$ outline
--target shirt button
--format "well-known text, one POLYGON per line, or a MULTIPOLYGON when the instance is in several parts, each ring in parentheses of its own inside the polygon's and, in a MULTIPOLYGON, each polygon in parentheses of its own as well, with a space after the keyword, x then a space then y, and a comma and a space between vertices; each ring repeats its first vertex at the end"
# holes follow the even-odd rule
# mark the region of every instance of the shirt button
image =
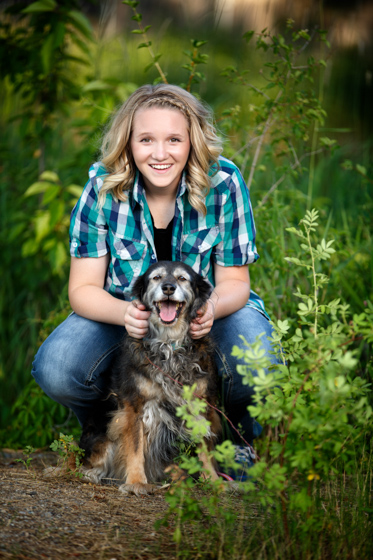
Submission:
POLYGON ((151 260, 155 260, 156 258, 154 254, 152 254, 151 259, 151 260))

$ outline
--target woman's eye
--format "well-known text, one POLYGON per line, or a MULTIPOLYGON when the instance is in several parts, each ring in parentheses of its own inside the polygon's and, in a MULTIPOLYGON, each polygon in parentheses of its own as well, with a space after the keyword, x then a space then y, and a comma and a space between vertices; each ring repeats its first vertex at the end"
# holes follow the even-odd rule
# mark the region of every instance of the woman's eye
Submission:
POLYGON ((149 143, 151 140, 148 138, 144 138, 139 142, 144 143, 149 143))
POLYGON ((176 143, 180 141, 178 138, 171 138, 170 141, 172 143, 176 143))

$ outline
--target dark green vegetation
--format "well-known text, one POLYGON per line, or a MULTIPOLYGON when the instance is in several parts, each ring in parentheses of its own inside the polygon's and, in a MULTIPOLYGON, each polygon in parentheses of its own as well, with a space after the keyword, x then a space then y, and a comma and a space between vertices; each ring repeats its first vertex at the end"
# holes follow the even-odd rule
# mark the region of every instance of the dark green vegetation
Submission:
MULTIPOLYGON (((350 128, 360 115, 355 101, 356 115, 333 104, 336 84, 325 87, 325 70, 332 56, 338 68, 342 59, 339 53, 331 55, 325 32, 298 30, 291 20, 281 34, 247 32, 241 40, 239 54, 223 41, 190 40, 171 33, 164 36, 157 51, 153 44, 153 28, 146 29, 136 2, 126 2, 122 9, 132 13, 137 33, 103 41, 97 39, 74 1, 39 0, 24 11, 20 2, 0 23, 1 97, 1 175, 0 179, 1 247, 1 344, 0 381, 1 445, 14 447, 47 446, 60 432, 73 433, 78 429, 69 413, 46 397, 30 379, 31 362, 38 345, 69 312, 67 296, 69 213, 84 183, 89 164, 97 157, 100 134, 113 108, 142 83, 164 80, 180 84, 203 97, 214 108, 217 124, 225 138, 225 154, 239 165, 251 191, 257 227, 260 261, 250 269, 253 288, 261 294, 274 321, 284 352, 284 364, 261 382, 260 346, 249 350, 239 340, 235 349, 249 365, 258 367, 258 402, 253 412, 268 429, 258 445, 262 459, 253 470, 256 482, 236 512, 235 504, 217 508, 222 498, 220 488, 210 489, 205 500, 182 485, 169 494, 170 514, 177 514, 174 536, 179 556, 209 558, 245 558, 255 549, 254 558, 367 558, 371 555, 372 477, 371 433, 372 415, 372 343, 373 321, 372 191, 373 175, 369 162, 370 140, 350 128), (255 530, 246 528, 248 512, 252 510, 255 530)), ((221 460, 230 461, 229 446, 221 451, 221 460)))

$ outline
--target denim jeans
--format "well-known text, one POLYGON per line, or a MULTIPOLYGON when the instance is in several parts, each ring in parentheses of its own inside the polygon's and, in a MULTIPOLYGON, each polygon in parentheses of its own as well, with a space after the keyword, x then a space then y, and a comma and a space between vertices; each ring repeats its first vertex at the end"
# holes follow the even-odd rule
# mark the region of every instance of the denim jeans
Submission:
MULTIPOLYGON (((73 411, 82 425, 97 401, 105 392, 105 372, 119 350, 126 332, 124 327, 96 322, 72 313, 63 323, 56 328, 40 347, 33 364, 32 374, 36 381, 47 395, 73 411)), ((223 405, 227 415, 235 426, 242 425, 242 433, 247 442, 251 444, 254 437, 260 433, 260 426, 253 421, 247 410, 253 391, 251 387, 242 384, 242 379, 235 368, 239 362, 236 357, 231 356, 232 346, 241 344, 240 333, 250 343, 254 342, 257 336, 263 333, 262 341, 267 353, 272 350, 267 337, 271 334, 271 325, 264 315, 252 308, 246 307, 229 316, 215 321, 211 333, 216 346, 216 362, 221 380, 223 405)), ((272 364, 278 361, 273 354, 268 354, 272 364)))

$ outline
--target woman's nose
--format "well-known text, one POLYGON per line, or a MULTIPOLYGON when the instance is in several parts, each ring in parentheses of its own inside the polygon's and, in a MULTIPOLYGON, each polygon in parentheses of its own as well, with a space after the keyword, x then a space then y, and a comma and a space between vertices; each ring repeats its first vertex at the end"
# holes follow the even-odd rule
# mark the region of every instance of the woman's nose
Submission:
POLYGON ((154 144, 153 157, 158 160, 163 160, 167 158, 167 154, 166 145, 162 142, 158 142, 154 144))

